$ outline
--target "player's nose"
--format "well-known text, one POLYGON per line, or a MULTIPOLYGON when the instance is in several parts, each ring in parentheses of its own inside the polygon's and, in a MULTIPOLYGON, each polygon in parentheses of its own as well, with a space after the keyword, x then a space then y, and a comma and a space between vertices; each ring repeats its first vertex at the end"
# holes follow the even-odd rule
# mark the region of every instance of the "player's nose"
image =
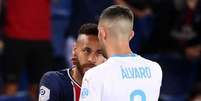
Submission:
POLYGON ((97 60, 97 56, 95 55, 90 55, 88 59, 89 62, 95 64, 97 60))

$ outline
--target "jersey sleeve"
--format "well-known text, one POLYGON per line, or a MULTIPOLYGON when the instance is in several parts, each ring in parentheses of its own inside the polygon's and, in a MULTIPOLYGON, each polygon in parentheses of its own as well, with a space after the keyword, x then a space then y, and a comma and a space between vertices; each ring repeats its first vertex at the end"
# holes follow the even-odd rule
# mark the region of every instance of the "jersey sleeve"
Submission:
POLYGON ((39 101, 59 101, 59 88, 58 81, 57 77, 58 78, 56 74, 56 72, 48 72, 46 73, 45 73, 41 79, 40 84, 39 97, 39 101))
POLYGON ((95 75, 90 75, 92 76, 91 78, 89 74, 86 73, 89 71, 87 71, 84 76, 82 83, 82 85, 80 97, 79 101, 101 101, 101 84, 98 79, 94 79, 95 75))
POLYGON ((162 84, 162 75, 163 77, 161 66, 157 63, 155 63, 155 66, 156 68, 154 73, 157 81, 158 87, 157 86, 155 90, 157 91, 156 96, 158 98, 159 98, 161 86, 162 84))
POLYGON ((163 75, 161 67, 157 62, 156 64, 157 70, 155 71, 156 73, 154 74, 157 74, 158 79, 157 80, 161 87, 162 83, 162 81, 163 75))

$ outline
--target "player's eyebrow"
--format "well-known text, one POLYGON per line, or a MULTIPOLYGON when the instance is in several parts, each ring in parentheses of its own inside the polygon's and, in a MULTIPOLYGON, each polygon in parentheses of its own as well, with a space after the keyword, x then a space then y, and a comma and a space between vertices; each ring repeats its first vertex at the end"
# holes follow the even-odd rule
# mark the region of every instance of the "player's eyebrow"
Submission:
POLYGON ((93 50, 89 47, 87 46, 82 49, 84 50, 93 50))

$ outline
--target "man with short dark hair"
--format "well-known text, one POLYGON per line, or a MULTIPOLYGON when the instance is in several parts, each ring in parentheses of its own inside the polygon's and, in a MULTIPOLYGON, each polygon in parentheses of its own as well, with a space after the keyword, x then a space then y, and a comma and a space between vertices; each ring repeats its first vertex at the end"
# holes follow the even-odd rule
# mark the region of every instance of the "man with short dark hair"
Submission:
POLYGON ((78 101, 79 99, 80 92, 81 88, 81 84, 84 73, 89 69, 103 62, 104 61, 104 57, 102 56, 102 52, 101 47, 98 40, 98 31, 97 26, 98 25, 89 23, 90 24, 85 24, 81 26, 77 40, 75 45, 73 49, 73 57, 72 61, 74 65, 72 68, 66 69, 60 71, 48 72, 41 78, 40 87, 39 101, 78 101))
POLYGON ((162 72, 160 67, 158 63, 148 60, 132 52, 129 46, 129 42, 135 33, 132 31, 133 27, 133 15, 130 9, 126 7, 118 5, 114 5, 105 9, 102 13, 100 17, 98 26, 99 34, 98 33, 100 43, 104 51, 104 55, 108 58, 107 61, 91 69, 86 72, 83 79, 81 92, 80 101, 158 101, 159 94, 162 78, 162 72))

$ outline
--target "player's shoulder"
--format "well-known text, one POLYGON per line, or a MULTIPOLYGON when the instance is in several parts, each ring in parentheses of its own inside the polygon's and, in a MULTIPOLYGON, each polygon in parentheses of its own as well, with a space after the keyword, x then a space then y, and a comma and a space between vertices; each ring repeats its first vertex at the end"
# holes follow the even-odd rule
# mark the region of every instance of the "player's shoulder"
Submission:
POLYGON ((145 58, 141 56, 139 56, 138 59, 140 64, 143 64, 143 66, 150 67, 150 69, 151 69, 156 72, 161 72, 162 74, 162 70, 160 65, 158 65, 160 64, 155 61, 150 60, 145 58))
POLYGON ((52 81, 50 80, 55 80, 60 76, 57 75, 57 71, 49 71, 47 72, 42 76, 41 81, 48 81, 46 80, 50 81, 48 80, 52 81))
POLYGON ((143 64, 147 64, 147 65, 156 67, 160 67, 160 65, 155 61, 153 61, 149 59, 143 57, 139 55, 138 56, 138 60, 140 60, 143 64))
POLYGON ((60 82, 58 73, 57 72, 59 71, 49 71, 45 73, 42 77, 40 81, 40 88, 39 97, 40 101, 46 101, 53 97, 55 96, 51 94, 53 93, 51 92, 55 93, 59 93, 60 89, 59 82, 60 82))
POLYGON ((49 71, 45 73, 42 77, 42 79, 51 79, 49 80, 54 79, 58 80, 56 79, 60 78, 61 78, 61 77, 66 75, 64 71, 68 72, 66 71, 68 70, 63 70, 59 71, 49 71))
POLYGON ((69 77, 67 71, 68 73, 68 69, 64 69, 66 70, 54 71, 50 71, 45 73, 42 77, 40 81, 40 87, 45 87, 51 90, 57 92, 58 90, 58 92, 62 90, 62 89, 68 87, 66 88, 71 88, 71 83, 70 83, 71 81, 69 77))
MULTIPOLYGON (((54 100, 57 99, 62 99, 64 98, 65 100, 65 96, 68 96, 66 95, 71 93, 68 93, 72 91, 72 86, 70 82, 70 80, 68 76, 68 69, 63 69, 65 70, 55 71, 49 71, 44 74, 41 79, 40 84, 40 89, 39 98, 41 99, 52 99, 49 101, 61 101, 59 100, 54 100), (57 97, 59 96, 60 98, 57 97), (65 87, 65 91, 64 89, 65 87)), ((46 101, 48 100, 44 100, 46 101)))
POLYGON ((57 73, 59 71, 50 71, 46 72, 43 76, 44 77, 57 77, 58 76, 57 73))
POLYGON ((153 71, 157 72, 158 76, 159 74, 162 75, 162 70, 160 64, 155 61, 150 60, 143 57, 140 57, 142 62, 144 63, 142 64, 146 64, 144 65, 151 67, 150 69, 154 70, 153 71))
POLYGON ((153 78, 158 78, 154 80, 157 80, 157 83, 160 84, 161 84, 162 76, 163 75, 161 67, 159 64, 159 63, 156 62, 145 58, 140 56, 139 59, 141 63, 140 64, 144 65, 142 66, 148 67, 150 71, 153 78))
POLYGON ((56 71, 49 71, 45 73, 42 77, 40 81, 40 84, 44 84, 48 85, 58 83, 71 81, 70 80, 68 76, 68 72, 67 74, 68 70, 69 69, 62 69, 64 70, 56 71), (53 81, 55 82, 52 82, 53 81))

